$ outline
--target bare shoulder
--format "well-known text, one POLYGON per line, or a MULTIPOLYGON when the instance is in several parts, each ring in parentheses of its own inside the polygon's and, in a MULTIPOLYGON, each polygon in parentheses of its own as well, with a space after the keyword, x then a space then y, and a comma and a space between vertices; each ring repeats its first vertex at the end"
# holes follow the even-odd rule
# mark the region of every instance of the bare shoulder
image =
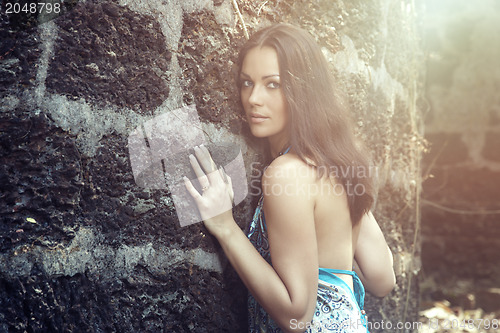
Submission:
POLYGON ((278 157, 267 167, 264 173, 263 182, 277 182, 281 181, 308 182, 313 182, 316 180, 317 176, 316 170, 312 166, 307 164, 296 155, 292 153, 289 153, 278 157))
POLYGON ((280 200, 272 200, 277 202, 283 200, 289 203, 294 202, 295 207, 310 207, 314 205, 318 191, 314 190, 315 186, 318 182, 316 170, 314 168, 303 161, 296 155, 289 153, 275 159, 265 171, 262 180, 262 188, 265 199, 270 201, 270 197, 276 198, 280 197, 280 200))

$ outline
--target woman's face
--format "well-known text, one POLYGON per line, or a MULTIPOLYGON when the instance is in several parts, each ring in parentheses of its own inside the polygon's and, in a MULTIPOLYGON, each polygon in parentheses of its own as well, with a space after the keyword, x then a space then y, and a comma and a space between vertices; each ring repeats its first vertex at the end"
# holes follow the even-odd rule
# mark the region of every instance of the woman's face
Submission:
POLYGON ((271 143, 280 149, 285 145, 288 139, 287 127, 288 117, 285 100, 280 84, 280 78, 278 58, 277 53, 272 47, 265 46, 250 49, 244 58, 240 74, 241 90, 241 100, 252 134, 257 137, 262 138, 267 137, 271 143))

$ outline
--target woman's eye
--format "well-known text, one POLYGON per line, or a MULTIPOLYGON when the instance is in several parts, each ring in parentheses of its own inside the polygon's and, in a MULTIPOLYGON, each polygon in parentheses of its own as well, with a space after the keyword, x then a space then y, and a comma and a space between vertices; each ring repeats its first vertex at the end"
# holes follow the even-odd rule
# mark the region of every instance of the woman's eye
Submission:
POLYGON ((272 89, 276 89, 280 88, 280 84, 277 82, 270 82, 267 86, 267 87, 272 89))
POLYGON ((242 87, 251 87, 253 85, 252 81, 248 80, 243 80, 241 83, 242 87))

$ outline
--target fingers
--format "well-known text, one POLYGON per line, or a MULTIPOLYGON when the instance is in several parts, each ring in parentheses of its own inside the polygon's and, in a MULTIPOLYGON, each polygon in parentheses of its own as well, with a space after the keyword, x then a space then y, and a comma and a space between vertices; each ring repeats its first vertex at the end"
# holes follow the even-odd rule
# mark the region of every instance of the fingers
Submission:
POLYGON ((201 145, 200 146, 194 147, 195 154, 197 158, 203 169, 207 174, 216 171, 217 168, 208 150, 205 146, 201 145))
POLYGON ((227 182, 229 187, 229 193, 231 200, 233 203, 234 205, 234 193, 231 177, 226 174, 224 170, 224 174, 225 174, 227 178, 227 182))
MULTIPOLYGON (((190 163, 197 178, 202 188, 202 193, 211 186, 215 186, 218 184, 224 183, 228 185, 229 190, 229 194, 232 200, 234 198, 234 194, 230 177, 227 175, 222 167, 218 168, 212 158, 208 150, 205 146, 201 145, 197 147, 194 147, 196 158, 193 154, 189 155, 190 163)), ((200 195, 194 187, 192 188, 200 195)), ((193 186, 190 180, 189 185, 193 186)), ((194 196, 193 193, 190 192, 194 196)))
POLYGON ((220 175, 217 171, 217 167, 210 154, 208 150, 204 145, 199 145, 201 146, 194 147, 196 158, 201 166, 205 172, 210 184, 220 181, 220 175))
POLYGON ((227 178, 225 174, 225 172, 222 166, 220 166, 218 170, 219 171, 219 175, 226 184, 228 183, 227 178))
POLYGON ((187 177, 183 177, 184 182, 187 190, 194 199, 197 200, 202 197, 201 196, 199 192, 198 192, 191 182, 187 177))
POLYGON ((222 166, 219 169, 220 175, 223 180, 227 185, 228 192, 231 202, 234 203, 234 191, 232 185, 232 181, 230 177, 227 174, 222 166))
POLYGON ((200 165, 197 159, 197 158, 192 155, 189 155, 189 157, 190 163, 200 184, 202 188, 207 189, 210 185, 210 183, 208 178, 205 174, 200 165))

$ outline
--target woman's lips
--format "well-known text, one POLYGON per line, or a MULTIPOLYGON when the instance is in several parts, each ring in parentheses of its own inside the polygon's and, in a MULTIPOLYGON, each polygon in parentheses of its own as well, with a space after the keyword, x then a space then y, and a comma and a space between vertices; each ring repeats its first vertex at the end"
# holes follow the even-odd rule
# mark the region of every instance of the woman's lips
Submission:
POLYGON ((250 121, 253 123, 261 123, 265 121, 265 120, 269 118, 259 114, 251 114, 250 117, 250 121))

